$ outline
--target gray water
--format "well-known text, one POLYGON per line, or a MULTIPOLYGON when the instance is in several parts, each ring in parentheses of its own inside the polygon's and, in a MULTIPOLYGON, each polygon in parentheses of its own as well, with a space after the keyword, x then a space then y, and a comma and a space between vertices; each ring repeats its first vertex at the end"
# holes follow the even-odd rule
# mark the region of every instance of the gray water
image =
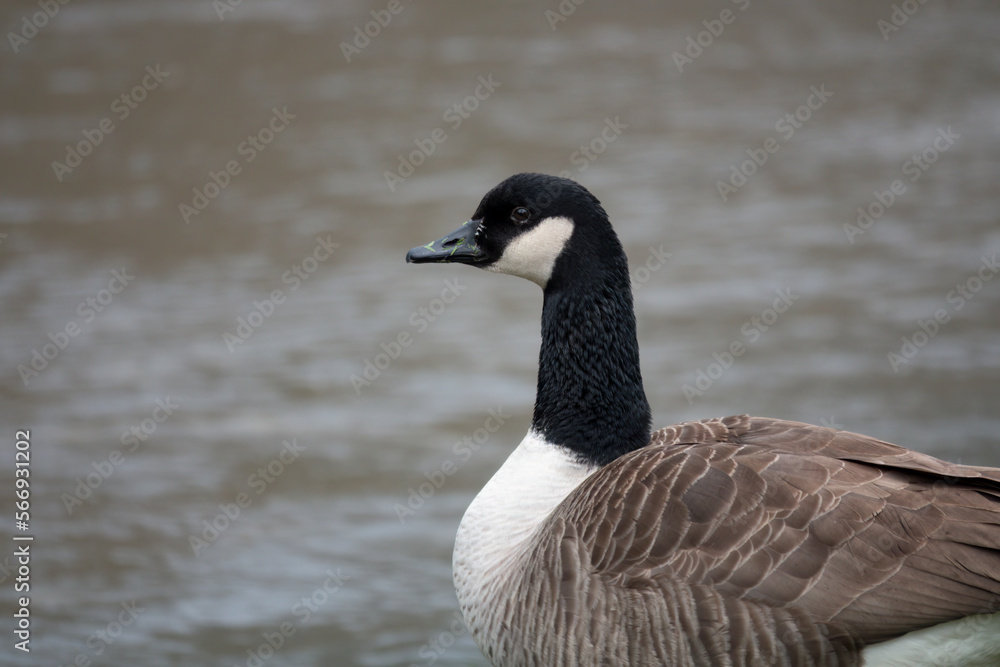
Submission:
POLYGON ((459 266, 406 266, 403 253, 458 227, 494 183, 517 171, 567 172, 597 194, 614 220, 633 266, 643 370, 656 425, 743 412, 832 425, 873 435, 953 461, 1000 466, 1000 284, 994 264, 1000 245, 1000 7, 988 2, 901 2, 893 26, 893 3, 746 2, 622 3, 532 3, 245 2, 72 0, 27 39, 11 39, 40 8, 35 2, 7 2, 0 9, 0 335, 3 545, 0 555, 3 665, 484 665, 456 613, 449 554, 462 511, 528 428, 533 399, 541 298, 536 285, 459 266), (13 534, 31 535, 31 653, 14 650, 13 534), (30 529, 14 529, 14 446, 19 429, 31 429, 30 529))

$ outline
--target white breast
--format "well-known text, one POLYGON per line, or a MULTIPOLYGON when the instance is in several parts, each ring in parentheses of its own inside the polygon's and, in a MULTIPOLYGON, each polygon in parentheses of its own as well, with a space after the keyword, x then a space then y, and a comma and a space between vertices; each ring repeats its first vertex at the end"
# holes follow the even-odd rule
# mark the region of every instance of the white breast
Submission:
POLYGON ((478 635, 474 620, 482 617, 477 612, 496 595, 501 595, 508 568, 518 554, 528 545, 536 527, 557 507, 562 500, 597 468, 579 462, 570 450, 547 442, 539 435, 530 430, 521 443, 471 503, 462 520, 457 534, 453 559, 453 576, 460 605, 474 636, 478 635))

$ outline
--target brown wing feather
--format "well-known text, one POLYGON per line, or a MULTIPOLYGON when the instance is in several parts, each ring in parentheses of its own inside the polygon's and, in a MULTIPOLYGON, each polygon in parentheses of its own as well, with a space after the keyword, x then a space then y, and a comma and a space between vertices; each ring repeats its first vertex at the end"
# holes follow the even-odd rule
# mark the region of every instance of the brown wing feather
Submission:
POLYGON ((654 433, 650 445, 604 467, 579 486, 542 526, 536 560, 558 552, 559 564, 548 574, 559 579, 561 608, 549 622, 579 636, 576 641, 594 655, 627 659, 635 649, 677 664, 855 664, 861 645, 971 614, 999 611, 1000 599, 1000 470, 952 464, 861 435, 793 422, 739 416, 674 425, 654 433))

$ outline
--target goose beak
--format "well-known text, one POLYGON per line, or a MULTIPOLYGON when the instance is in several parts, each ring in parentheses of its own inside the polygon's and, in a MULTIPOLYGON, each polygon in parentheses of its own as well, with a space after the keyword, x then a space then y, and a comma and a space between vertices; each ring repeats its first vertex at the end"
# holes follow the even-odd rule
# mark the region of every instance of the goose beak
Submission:
POLYGON ((480 220, 469 220, 458 229, 438 240, 412 249, 406 254, 407 263, 451 262, 455 263, 474 264, 485 261, 487 256, 477 244, 475 238, 476 231, 479 225, 480 220))

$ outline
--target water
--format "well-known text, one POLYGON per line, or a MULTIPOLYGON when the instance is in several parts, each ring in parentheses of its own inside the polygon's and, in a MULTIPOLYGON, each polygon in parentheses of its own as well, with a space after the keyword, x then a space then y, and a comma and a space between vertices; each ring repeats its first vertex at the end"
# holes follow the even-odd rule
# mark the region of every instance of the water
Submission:
MULTIPOLYGON (((633 266, 643 368, 656 424, 743 412, 838 425, 960 462, 1000 466, 1000 283, 988 261, 1000 250, 1000 10, 989 3, 924 4, 884 40, 878 21, 891 21, 892 2, 832 8, 820 3, 586 3, 550 28, 559 4, 406 3, 358 53, 340 47, 388 3, 245 2, 218 16, 219 3, 77 0, 66 5, 15 52, 7 35, 0 60, 0 346, 3 477, 12 481, 15 430, 31 430, 31 654, 13 650, 13 541, 1 551, 4 664, 209 665, 466 665, 484 661, 455 616, 449 553, 462 510, 527 430, 533 397, 541 295, 535 285, 458 266, 406 266, 404 252, 448 232, 468 217, 487 188, 516 171, 568 172, 599 195, 616 224, 633 266), (69 170, 53 167, 86 137, 96 145, 69 170), (876 190, 889 206, 852 233, 859 206, 878 213, 876 190), (33 349, 53 357, 27 383, 33 349), (404 509, 423 485, 434 492, 411 514, 404 509), (367 362, 384 366, 370 385, 360 384, 367 362), (725 353, 737 342, 745 350, 729 364, 725 353), (911 160, 927 151, 924 171, 911 160)), ((2 33, 19 32, 39 5, 19 1, 0 8, 2 33)), ((3 508, 13 507, 13 482, 3 483, 3 508)))

